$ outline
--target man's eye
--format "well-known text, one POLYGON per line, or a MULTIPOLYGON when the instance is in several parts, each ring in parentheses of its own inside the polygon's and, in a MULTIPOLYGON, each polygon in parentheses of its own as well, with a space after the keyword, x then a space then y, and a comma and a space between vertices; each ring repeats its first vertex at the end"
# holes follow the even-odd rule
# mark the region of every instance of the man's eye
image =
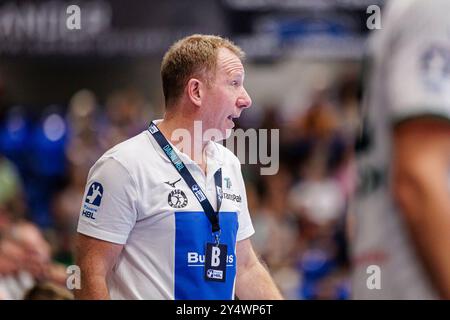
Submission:
POLYGON ((238 86, 239 84, 239 82, 235 80, 233 81, 232 82, 233 87, 234 86, 238 86))

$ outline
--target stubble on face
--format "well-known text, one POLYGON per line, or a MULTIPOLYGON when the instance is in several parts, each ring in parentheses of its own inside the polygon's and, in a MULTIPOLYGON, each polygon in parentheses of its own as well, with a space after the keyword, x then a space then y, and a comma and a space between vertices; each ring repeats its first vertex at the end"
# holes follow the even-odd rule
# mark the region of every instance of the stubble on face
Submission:
POLYGON ((205 128, 214 130, 215 128, 223 136, 215 141, 225 139, 231 134, 231 130, 234 126, 233 119, 239 117, 241 111, 237 106, 237 94, 233 85, 241 86, 243 84, 245 72, 241 61, 231 50, 224 48, 219 48, 217 58, 217 66, 213 77, 208 89, 208 111, 204 120, 207 121, 205 128))

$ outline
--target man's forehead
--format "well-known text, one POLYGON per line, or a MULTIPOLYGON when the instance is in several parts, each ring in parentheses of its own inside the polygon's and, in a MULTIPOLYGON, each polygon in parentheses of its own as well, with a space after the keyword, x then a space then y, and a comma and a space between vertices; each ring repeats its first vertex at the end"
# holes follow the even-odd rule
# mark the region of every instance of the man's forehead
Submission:
POLYGON ((218 60, 218 65, 217 65, 219 70, 223 70, 228 73, 232 73, 237 72, 244 73, 244 68, 241 61, 238 56, 228 49, 226 48, 220 48, 218 51, 217 62, 218 60))

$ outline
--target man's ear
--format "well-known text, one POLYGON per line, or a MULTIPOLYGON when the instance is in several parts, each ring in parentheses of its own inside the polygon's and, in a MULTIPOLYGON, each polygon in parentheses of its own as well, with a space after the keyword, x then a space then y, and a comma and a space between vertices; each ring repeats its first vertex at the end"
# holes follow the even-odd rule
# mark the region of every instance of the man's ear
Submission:
POLYGON ((191 78, 188 82, 186 87, 188 96, 191 102, 196 105, 196 106, 201 107, 202 103, 203 92, 204 84, 201 80, 195 78, 191 78))

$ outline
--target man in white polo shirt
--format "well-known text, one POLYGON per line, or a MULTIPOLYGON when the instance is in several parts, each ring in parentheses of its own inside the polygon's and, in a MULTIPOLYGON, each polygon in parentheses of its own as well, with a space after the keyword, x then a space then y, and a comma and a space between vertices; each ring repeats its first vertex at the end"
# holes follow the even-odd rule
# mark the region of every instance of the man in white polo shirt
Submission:
POLYGON ((107 151, 90 170, 78 225, 77 262, 82 272, 82 288, 74 293, 79 299, 233 299, 236 294, 241 299, 281 299, 280 295, 269 274, 258 261, 249 239, 254 232, 247 206, 245 188, 238 159, 226 148, 208 138, 203 139, 208 130, 213 130, 224 138, 234 126, 233 119, 239 117, 242 111, 251 105, 251 100, 244 87, 243 51, 228 40, 216 36, 194 35, 176 42, 164 56, 161 72, 167 112, 162 120, 152 122, 149 129, 107 151), (194 134, 196 126, 201 128, 201 134, 194 134))

